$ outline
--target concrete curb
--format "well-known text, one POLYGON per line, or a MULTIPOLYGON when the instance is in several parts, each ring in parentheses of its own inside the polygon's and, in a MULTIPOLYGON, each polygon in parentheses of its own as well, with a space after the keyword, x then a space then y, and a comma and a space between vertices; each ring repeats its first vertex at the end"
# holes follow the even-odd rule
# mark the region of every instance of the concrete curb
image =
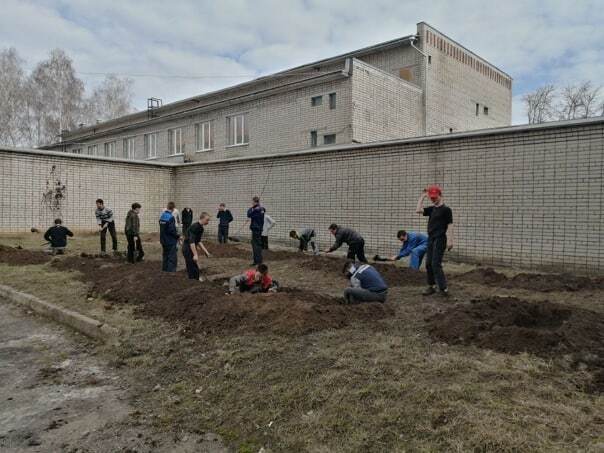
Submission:
POLYGON ((39 314, 71 328, 89 337, 108 343, 114 344, 118 342, 119 336, 119 330, 101 322, 76 312, 47 302, 36 297, 16 290, 8 286, 0 285, 0 297, 3 297, 16 304, 26 307, 39 314))

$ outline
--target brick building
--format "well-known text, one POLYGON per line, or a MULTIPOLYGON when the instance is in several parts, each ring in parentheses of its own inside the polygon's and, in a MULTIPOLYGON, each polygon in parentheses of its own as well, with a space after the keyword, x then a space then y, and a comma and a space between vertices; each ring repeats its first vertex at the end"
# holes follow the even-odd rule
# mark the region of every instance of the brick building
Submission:
POLYGON ((64 133, 61 142, 44 148, 72 153, 142 160, 154 160, 174 162, 210 161, 297 151, 314 147, 362 143, 505 126, 511 123, 512 79, 505 73, 422 21, 415 34, 280 72, 231 87, 64 133))

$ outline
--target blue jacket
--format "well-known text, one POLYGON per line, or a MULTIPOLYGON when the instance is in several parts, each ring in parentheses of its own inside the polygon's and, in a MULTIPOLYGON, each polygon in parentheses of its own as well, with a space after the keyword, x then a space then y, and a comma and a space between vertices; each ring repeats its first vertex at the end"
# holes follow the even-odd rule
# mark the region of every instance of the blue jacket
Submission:
POLYGON ((428 237, 422 233, 412 232, 407 232, 407 240, 403 244, 396 258, 398 260, 411 254, 413 249, 421 246, 425 248, 427 247, 428 237))
POLYGON ((159 220, 160 232, 160 243, 164 246, 173 246, 177 244, 179 236, 178 232, 177 232, 175 219, 171 212, 166 210, 161 215, 159 220))
POLYGON ((350 279, 352 287, 359 287, 374 292, 382 292, 389 288, 378 271, 372 265, 363 264, 354 272, 350 279))
POLYGON ((262 232, 264 224, 264 220, 265 208, 259 205, 248 209, 247 213, 247 217, 250 218, 250 230, 257 232, 262 232))

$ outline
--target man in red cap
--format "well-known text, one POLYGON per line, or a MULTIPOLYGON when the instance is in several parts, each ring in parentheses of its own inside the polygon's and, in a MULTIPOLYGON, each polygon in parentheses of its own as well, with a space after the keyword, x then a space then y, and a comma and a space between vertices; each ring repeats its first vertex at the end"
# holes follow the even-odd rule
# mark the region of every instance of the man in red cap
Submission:
POLYGON ((445 250, 452 250, 454 241, 453 236, 453 220, 452 211, 449 207, 445 205, 442 196, 442 191, 440 187, 433 185, 424 190, 418 201, 416 211, 417 213, 429 217, 428 224, 428 242, 426 254, 426 264, 427 278, 429 287, 424 291, 423 295, 430 295, 436 292, 435 283, 438 287, 441 296, 448 296, 447 281, 442 266, 442 262, 445 250), (427 197, 433 202, 431 206, 424 208, 424 201, 427 197))

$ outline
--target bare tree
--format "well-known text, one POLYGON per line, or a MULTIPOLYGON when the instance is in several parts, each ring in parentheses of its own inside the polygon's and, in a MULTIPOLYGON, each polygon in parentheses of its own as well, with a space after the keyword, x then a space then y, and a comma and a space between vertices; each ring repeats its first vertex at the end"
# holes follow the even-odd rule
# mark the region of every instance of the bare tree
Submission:
POLYGON ((533 124, 542 123, 552 119, 555 111, 554 107, 555 93, 555 87, 552 85, 546 85, 524 95, 523 100, 527 113, 529 124, 533 124))
POLYGON ((126 78, 120 78, 114 75, 108 75, 99 87, 95 88, 91 96, 86 99, 83 114, 84 122, 92 124, 99 120, 104 121, 119 117, 127 114, 133 112, 132 101, 133 96, 132 93, 133 80, 126 78))
POLYGON ((81 112, 84 90, 83 82, 76 77, 72 61, 61 48, 51 51, 49 59, 39 63, 31 74, 28 86, 30 117, 33 142, 38 145, 52 143, 57 141, 62 130, 74 128, 81 112))
POLYGON ((560 119, 566 120, 596 116, 600 101, 600 87, 593 87, 591 80, 575 85, 569 85, 562 89, 558 106, 559 116, 560 119))
POLYGON ((26 135, 26 128, 24 128, 24 118, 26 110, 25 95, 26 77, 22 68, 22 61, 14 48, 11 48, 0 51, 0 144, 15 146, 23 145, 27 142, 26 135))

